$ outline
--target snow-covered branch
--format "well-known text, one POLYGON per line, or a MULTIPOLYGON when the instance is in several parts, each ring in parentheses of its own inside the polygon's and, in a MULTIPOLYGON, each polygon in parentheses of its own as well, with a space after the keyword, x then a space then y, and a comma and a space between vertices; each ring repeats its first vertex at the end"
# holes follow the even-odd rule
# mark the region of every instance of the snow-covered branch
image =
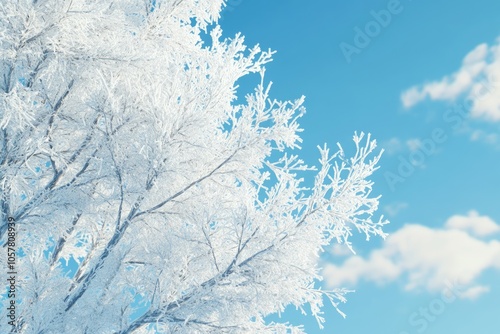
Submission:
MULTIPOLYGON (((309 166, 297 156, 301 141, 299 119, 304 113, 304 96, 290 102, 270 99, 271 85, 266 83, 264 66, 272 60, 273 50, 263 51, 257 46, 247 49, 240 34, 227 39, 215 22, 223 5, 223 0, 127 0, 111 2, 102 0, 15 0, 0 4, 0 232, 1 244, 9 244, 9 218, 16 221, 17 272, 16 317, 13 325, 0 322, 0 332, 39 333, 213 333, 236 332, 269 333, 303 332, 301 327, 266 322, 262 319, 271 313, 282 312, 287 305, 308 306, 321 327, 323 302, 329 300, 337 309, 347 290, 321 291, 317 256, 333 241, 348 244, 354 229, 368 236, 383 236, 384 219, 374 219, 379 199, 371 195, 373 183, 368 179, 377 168, 380 156, 370 135, 354 135, 354 156, 348 159, 341 147, 332 155, 327 146, 320 148, 319 166, 309 166), (254 72, 262 81, 244 101, 237 105, 237 80, 254 72)), ((2 319, 10 301, 2 296, 2 319)))

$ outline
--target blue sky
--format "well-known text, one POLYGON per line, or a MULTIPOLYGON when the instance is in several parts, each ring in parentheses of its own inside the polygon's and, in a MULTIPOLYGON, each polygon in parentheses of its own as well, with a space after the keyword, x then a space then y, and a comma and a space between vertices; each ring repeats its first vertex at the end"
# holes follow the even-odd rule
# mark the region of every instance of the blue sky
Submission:
MULTIPOLYGON (((278 51, 273 62, 267 66, 266 78, 273 82, 272 96, 278 99, 295 99, 305 94, 307 111, 301 122, 304 132, 302 157, 314 164, 319 156, 315 145, 326 143, 333 147, 337 141, 348 147, 354 131, 370 132, 385 150, 380 169, 374 176, 374 192, 382 195, 379 212, 392 220, 385 230, 391 234, 385 242, 377 239, 367 242, 361 237, 354 238, 357 256, 347 254, 343 248, 331 247, 321 260, 325 277, 324 288, 339 286, 355 289, 342 309, 347 315, 346 320, 327 306, 325 330, 320 331, 314 320, 288 310, 282 317, 293 323, 304 323, 307 333, 369 333, 378 334, 497 333, 500 326, 500 175, 500 24, 498 20, 500 2, 496 0, 454 1, 435 0, 369 1, 297 1, 231 0, 220 22, 226 37, 242 31, 248 45, 260 44, 263 49, 271 48, 278 51), (372 36, 356 37, 357 31, 367 29, 372 36), (385 20, 383 25, 374 23, 375 16, 385 20), (346 53, 346 44, 357 50, 346 53)), ((251 78, 241 83, 243 92, 253 82, 251 78)))

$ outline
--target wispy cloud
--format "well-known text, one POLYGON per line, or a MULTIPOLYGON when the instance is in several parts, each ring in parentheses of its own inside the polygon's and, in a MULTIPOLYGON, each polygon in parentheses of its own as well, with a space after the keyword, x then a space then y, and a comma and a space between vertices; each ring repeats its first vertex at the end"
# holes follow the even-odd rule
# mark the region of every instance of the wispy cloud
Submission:
POLYGON ((336 243, 328 250, 330 254, 338 257, 342 257, 350 255, 354 254, 353 253, 345 244, 340 244, 336 243))
POLYGON ((461 293, 461 297, 467 299, 476 299, 481 295, 490 291, 490 287, 482 285, 478 285, 468 288, 468 289, 461 293))
POLYGON ((401 98, 404 107, 409 108, 428 98, 432 100, 453 101, 458 97, 465 94, 471 102, 471 115, 472 117, 495 122, 500 120, 500 87, 495 80, 500 78, 500 37, 495 45, 489 46, 484 43, 477 46, 465 56, 462 62, 462 66, 455 72, 445 76, 439 80, 412 87, 402 93, 401 98))
POLYGON ((492 268, 500 268, 500 241, 481 238, 499 232, 500 226, 487 216, 480 216, 476 211, 471 211, 466 216, 454 215, 447 220, 444 227, 436 229, 417 224, 408 224, 388 237, 382 248, 374 250, 365 258, 361 256, 352 256, 348 258, 340 265, 325 263, 323 273, 326 284, 330 287, 353 287, 362 280, 383 284, 403 279, 406 290, 412 290, 425 289, 432 292, 439 291, 447 281, 458 281, 465 285, 466 290, 460 297, 473 299, 488 291, 490 287, 475 285, 475 280, 486 270, 492 268))
POLYGON ((408 203, 402 202, 395 202, 387 205, 383 208, 386 213, 390 216, 392 217, 396 216, 400 212, 408 207, 408 203))
POLYGON ((470 130, 470 139, 473 141, 477 141, 486 143, 495 147, 500 150, 500 137, 499 133, 494 132, 490 132, 480 129, 470 130))
POLYGON ((421 146, 421 140, 417 138, 411 138, 407 140, 403 140, 396 137, 394 137, 387 140, 382 141, 381 146, 384 150, 386 154, 390 155, 394 155, 403 152, 408 151, 412 152, 418 150, 421 146))

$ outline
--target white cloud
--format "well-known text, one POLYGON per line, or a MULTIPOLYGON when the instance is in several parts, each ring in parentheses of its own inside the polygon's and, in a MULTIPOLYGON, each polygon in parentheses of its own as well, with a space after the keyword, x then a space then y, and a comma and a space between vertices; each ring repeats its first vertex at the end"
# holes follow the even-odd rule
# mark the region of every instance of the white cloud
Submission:
POLYGON ((500 268, 500 241, 496 240, 485 241, 467 233, 472 227, 473 231, 482 235, 488 234, 495 229, 490 223, 497 225, 490 218, 473 213, 466 216, 454 216, 449 219, 444 229, 435 229, 417 224, 408 224, 388 237, 381 248, 373 251, 365 258, 358 256, 352 256, 346 259, 343 264, 339 265, 328 263, 324 265, 323 273, 326 285, 330 287, 352 287, 362 280, 383 283, 402 280, 406 290, 426 289, 430 291, 440 291, 448 281, 460 281, 467 289, 464 293, 463 298, 474 298, 487 291, 488 287, 480 287, 474 286, 474 281, 486 270, 490 268, 500 268))
POLYGON ((471 210, 467 216, 455 215, 449 218, 446 223, 445 226, 450 229, 457 229, 466 231, 472 233, 473 235, 481 237, 500 232, 500 226, 495 223, 492 219, 486 216, 479 216, 477 211, 471 210))
POLYGON ((495 45, 489 46, 486 44, 480 44, 466 55, 462 62, 462 66, 455 73, 445 76, 439 80, 421 85, 414 86, 403 92, 401 98, 404 107, 408 108, 412 107, 427 98, 432 100, 453 101, 462 94, 466 94, 471 103, 471 116, 475 118, 479 118, 490 121, 500 121, 500 86, 497 81, 500 77, 500 37, 495 45))
POLYGON ((402 93, 401 98, 404 107, 406 108, 410 108, 426 98, 426 93, 424 89, 419 89, 418 87, 414 86, 402 93))
POLYGON ((380 251, 374 251, 370 256, 368 260, 363 259, 361 256, 355 255, 347 259, 341 267, 330 264, 325 265, 323 271, 323 275, 328 286, 333 287, 340 287, 344 285, 352 286, 356 285, 361 278, 379 283, 385 283, 396 279, 401 273, 401 269, 380 251))

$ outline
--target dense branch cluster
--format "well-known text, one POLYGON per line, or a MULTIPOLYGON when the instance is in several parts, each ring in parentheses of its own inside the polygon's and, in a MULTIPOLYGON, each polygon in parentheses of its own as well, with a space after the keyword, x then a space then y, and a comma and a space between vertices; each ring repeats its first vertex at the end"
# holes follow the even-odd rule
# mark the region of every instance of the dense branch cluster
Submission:
MULTIPOLYGON (((236 104, 236 80, 252 72, 264 76, 264 65, 271 60, 272 52, 246 48, 240 35, 223 40, 221 28, 213 25, 223 5, 222 0, 123 0, 119 1, 55 0, 14 0, 0 3, 0 235, 5 244, 8 218, 14 218, 18 226, 19 313, 15 328, 1 320, 0 332, 41 333, 171 333, 273 332, 300 331, 300 327, 264 322, 264 317, 292 304, 300 308, 307 304, 320 323, 324 297, 335 305, 344 299, 345 290, 323 291, 314 285, 320 278, 316 257, 331 241, 348 243, 353 228, 370 235, 382 235, 383 220, 371 220, 379 201, 370 195, 372 184, 367 178, 375 171, 380 155, 369 158, 376 146, 369 136, 355 135, 356 155, 346 159, 341 147, 333 156, 326 147, 320 149, 320 167, 311 169, 289 151, 301 143, 298 119, 303 113, 302 100, 282 102, 269 99, 269 87, 262 82, 243 104, 236 104), (313 186, 309 190, 298 175, 316 172, 313 186), (207 31, 210 39, 202 42, 207 31)), ((2 299, 2 320, 5 312, 6 299, 2 299)))

